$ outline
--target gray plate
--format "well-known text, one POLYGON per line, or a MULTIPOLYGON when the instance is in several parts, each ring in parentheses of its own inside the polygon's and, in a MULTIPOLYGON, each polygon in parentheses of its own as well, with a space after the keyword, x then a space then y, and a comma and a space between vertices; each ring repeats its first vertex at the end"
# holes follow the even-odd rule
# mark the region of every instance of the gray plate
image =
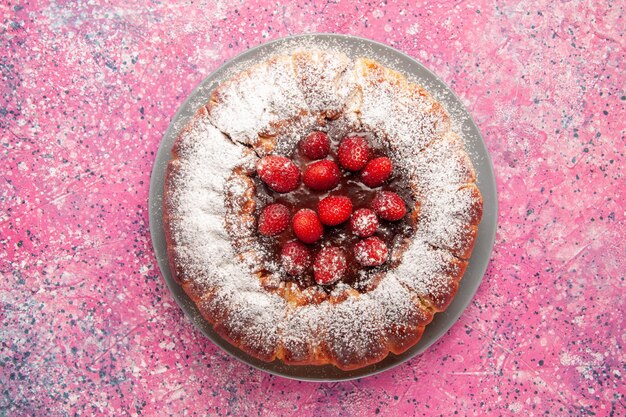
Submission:
POLYGON ((266 372, 293 379, 316 381, 334 381, 354 379, 375 374, 396 366, 423 352, 445 334, 457 320, 471 300, 479 285, 486 270, 494 242, 497 222, 497 196, 495 180, 491 161, 481 135, 464 106, 447 85, 414 59, 388 46, 369 40, 351 36, 332 34, 309 34, 279 39, 248 50, 229 61, 204 80, 189 96, 174 117, 161 143, 152 172, 150 187, 149 212, 151 237, 162 274, 174 298, 189 318, 203 333, 223 350, 237 359, 266 372), (333 47, 344 52, 351 57, 370 57, 406 75, 410 80, 418 82, 427 88, 432 95, 443 104, 451 115, 455 130, 461 134, 477 172, 477 182, 484 199, 484 213, 474 250, 467 269, 454 299, 446 311, 436 315, 432 323, 427 326, 422 338, 417 344, 401 355, 390 355, 379 363, 352 371, 342 371, 332 366, 288 366, 278 361, 266 363, 248 355, 224 340, 214 332, 211 325, 201 316, 196 307, 172 276, 168 262, 162 219, 163 189, 166 168, 171 156, 171 148, 178 134, 198 108, 208 100, 211 92, 219 82, 229 75, 274 53, 288 49, 303 42, 333 47))

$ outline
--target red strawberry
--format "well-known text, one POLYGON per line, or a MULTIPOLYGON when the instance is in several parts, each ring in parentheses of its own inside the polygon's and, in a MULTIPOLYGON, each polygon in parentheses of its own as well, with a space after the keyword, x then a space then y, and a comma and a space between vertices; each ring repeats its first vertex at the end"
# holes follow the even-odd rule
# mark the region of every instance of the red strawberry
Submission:
POLYGON ((320 201, 318 205, 318 211, 321 222, 326 225, 333 226, 340 224, 348 220, 352 212, 352 204, 349 198, 344 196, 327 196, 320 201))
POLYGON ((311 264, 311 257, 309 249, 302 243, 298 241, 290 241, 283 246, 281 253, 281 260, 283 267, 288 274, 293 275, 301 275, 311 264))
POLYGON ((271 204, 265 207, 259 217, 258 226, 258 231, 262 234, 268 236, 278 235, 288 227, 290 220, 290 211, 285 205, 277 203, 275 204, 271 204))
POLYGON ((323 132, 315 131, 310 133, 307 137, 300 142, 300 148, 303 154, 307 157, 315 160, 325 158, 328 154, 330 150, 330 142, 328 136, 323 132))
POLYGON ((345 253, 340 249, 332 246, 321 249, 317 256, 314 265, 314 277, 317 284, 324 285, 328 285, 336 282, 342 278, 347 269, 347 263, 345 253))
POLYGON ((390 159, 386 157, 380 157, 369 161, 361 173, 361 181, 370 188, 381 186, 390 176, 392 171, 392 163, 390 159))
POLYGON ((370 157, 371 151, 368 142, 364 137, 359 136, 345 137, 341 142, 338 149, 338 156, 341 166, 346 169, 352 171, 358 171, 364 168, 370 157))
POLYGON ((379 224, 376 214, 371 210, 366 208, 362 208, 355 211, 352 215, 350 225, 352 230, 355 235, 362 237, 368 237, 374 234, 378 228, 379 224))
POLYGON ((257 171, 261 179, 273 190, 280 193, 284 193, 292 191, 296 189, 300 182, 300 172, 296 165, 288 158, 281 156, 270 155, 262 158, 257 165, 257 171))
POLYGON ((322 237, 324 230, 324 228, 317 215, 312 209, 300 209, 293 217, 293 229, 296 236, 305 243, 314 243, 322 237))
POLYGON ((370 237, 357 243, 354 247, 354 255, 356 259, 361 265, 370 267, 373 266, 379 266, 386 262, 388 255, 388 250, 386 245, 382 240, 377 237, 370 237))
POLYGON ((309 165, 306 170, 303 177, 303 181, 306 186, 314 190, 321 191, 329 190, 338 185, 341 177, 341 173, 337 165, 333 162, 329 160, 324 160, 315 162, 309 165))
POLYGON ((386 220, 395 221, 402 219, 406 213, 406 207, 404 201, 396 193, 388 191, 382 191, 377 193, 371 203, 371 207, 379 217, 386 220))

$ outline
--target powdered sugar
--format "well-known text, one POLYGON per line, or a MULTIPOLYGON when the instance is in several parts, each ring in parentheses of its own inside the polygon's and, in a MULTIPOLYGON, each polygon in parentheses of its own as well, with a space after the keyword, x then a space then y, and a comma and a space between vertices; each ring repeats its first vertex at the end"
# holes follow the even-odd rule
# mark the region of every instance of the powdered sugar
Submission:
POLYGON ((387 261, 388 257, 388 249, 384 242, 376 237, 371 237, 357 243, 354 247, 354 255, 358 263, 365 266, 376 266, 381 265, 387 261))
POLYGON ((422 192, 423 197, 418 231, 419 236, 432 245, 450 250, 455 256, 466 259, 466 251, 473 245, 475 229, 471 223, 470 211, 475 203, 473 194, 465 192, 454 186, 441 187, 432 186, 422 192))
MULTIPOLYGON (((357 364, 363 361, 373 362, 385 356, 389 348, 388 341, 392 338, 400 338, 407 333, 407 329, 423 327, 430 319, 432 313, 425 309, 409 291, 392 275, 388 275, 377 287, 370 292, 351 297, 338 304, 309 305, 295 309, 289 313, 281 328, 280 341, 289 354, 291 361, 296 362, 298 358, 310 360, 310 356, 319 357, 326 353, 319 350, 327 350, 332 362, 342 367, 357 364)), ((339 293, 347 289, 339 287, 335 290, 339 293)))
MULTIPOLYGON (((256 331, 243 334, 250 346, 274 346, 276 337, 269 324, 283 316, 285 301, 276 295, 264 291, 255 275, 241 262, 234 261, 238 258, 225 227, 226 210, 224 192, 228 176, 235 167, 246 162, 246 148, 229 141, 221 132, 211 125, 206 117, 201 117, 178 139, 179 159, 175 161, 170 177, 168 211, 176 265, 186 272, 182 280, 194 279, 216 297, 210 301, 235 307, 237 313, 228 315, 223 322, 235 331, 239 322, 256 331)), ((245 191, 245 186, 234 184, 230 192, 245 191)))
POLYGON ((267 136, 276 134, 277 123, 294 118, 307 108, 303 93, 299 89, 293 74, 293 68, 291 59, 287 57, 277 57, 269 61, 255 65, 232 79, 222 84, 213 95, 211 104, 208 108, 211 122, 223 132, 229 135, 233 140, 248 144, 256 145, 259 141, 259 135, 267 136))
POLYGON ((371 236, 375 232, 379 225, 378 219, 373 211, 369 209, 361 209, 354 211, 351 217, 351 228, 354 233, 361 237, 366 237, 371 236))
POLYGON ((342 110, 348 97, 352 92, 354 88, 351 72, 352 63, 344 54, 335 54, 319 50, 304 52, 297 52, 293 54, 294 67, 296 79, 307 103, 310 112, 322 112, 333 115, 342 110))
POLYGON ((321 360, 346 368, 384 358, 396 338, 407 337, 408 328, 415 330, 414 342, 433 311, 440 308, 442 299, 454 292, 464 264, 455 257, 465 254, 473 242, 470 225, 475 219, 468 214, 476 203, 476 195, 462 190, 465 185, 474 181, 473 170, 457 137, 450 131, 446 113, 425 91, 407 82, 402 76, 363 58, 352 62, 344 54, 329 50, 301 52, 272 58, 235 75, 218 87, 207 109, 178 140, 179 159, 171 162, 169 214, 175 265, 186 274, 178 279, 192 279, 208 291, 202 301, 205 312, 222 310, 217 327, 224 336, 248 351, 270 361, 276 354, 292 363, 321 360), (259 274, 259 270, 274 271, 279 267, 260 260, 263 255, 254 237, 254 221, 246 204, 255 187, 242 175, 232 175, 236 167, 249 172, 257 155, 271 153, 290 154, 300 140, 314 128, 324 128, 327 123, 354 126, 376 134, 390 152, 395 165, 407 175, 416 200, 422 204, 416 233, 405 248, 398 265, 388 271, 368 292, 359 293, 348 285, 338 284, 327 302, 297 306, 281 295, 285 285, 272 274, 259 274))
POLYGON ((451 289, 450 284, 454 280, 459 278, 455 269, 456 262, 453 256, 447 250, 435 248, 428 243, 418 237, 411 242, 409 247, 404 254, 403 259, 399 266, 388 273, 388 274, 394 277, 408 289, 429 302, 438 297, 446 296, 451 289))
POLYGON ((405 78, 399 74, 386 68, 375 62, 365 59, 361 59, 356 62, 356 82, 362 92, 362 99, 359 109, 359 117, 364 129, 376 133, 379 137, 386 138, 391 148, 395 151, 396 163, 401 166, 410 166, 415 156, 432 142, 443 135, 449 128, 448 116, 438 103, 434 102, 426 92, 414 84, 408 84, 405 78))
POLYGON ((469 158, 463 149, 463 145, 458 136, 454 132, 448 131, 442 139, 434 142, 427 148, 417 154, 410 165, 405 168, 413 179, 416 185, 421 189, 427 190, 433 186, 442 186, 447 185, 456 186, 460 186, 474 181, 475 175, 473 167, 469 158))

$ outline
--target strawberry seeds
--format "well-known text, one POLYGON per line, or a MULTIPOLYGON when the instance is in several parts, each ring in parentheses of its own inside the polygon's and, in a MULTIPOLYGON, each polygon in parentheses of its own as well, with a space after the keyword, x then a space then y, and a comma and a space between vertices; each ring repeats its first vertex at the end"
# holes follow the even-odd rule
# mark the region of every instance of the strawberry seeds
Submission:
POLYGON ((257 226, 262 243, 273 248, 281 270, 293 279, 300 282, 306 281, 326 286, 342 281, 355 281, 361 275, 360 271, 382 266, 388 262, 392 244, 397 233, 406 233, 407 204, 398 193, 398 177, 393 177, 393 161, 372 147, 366 135, 348 135, 336 144, 325 132, 313 131, 301 141, 292 158, 278 155, 268 155, 258 160, 256 172, 260 181, 257 188, 265 197, 257 215, 257 226))

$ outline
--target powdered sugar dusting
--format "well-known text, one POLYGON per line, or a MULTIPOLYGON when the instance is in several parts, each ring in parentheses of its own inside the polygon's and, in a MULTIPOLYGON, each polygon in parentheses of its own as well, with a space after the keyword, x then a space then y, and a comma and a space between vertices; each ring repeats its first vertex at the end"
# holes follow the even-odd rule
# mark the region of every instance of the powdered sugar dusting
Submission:
POLYGON ((352 215, 351 220, 351 227, 353 231, 357 234, 362 237, 366 237, 371 235, 375 232, 379 225, 378 218, 372 210, 368 209, 360 209, 355 211, 352 215))
POLYGON ((359 110, 359 116, 364 128, 375 133, 379 136, 387 139, 390 146, 396 153, 396 163, 402 166, 410 166, 413 162, 413 158, 423 149, 436 139, 442 136, 449 128, 449 122, 444 110, 428 96, 426 92, 414 84, 408 84, 403 76, 370 60, 360 59, 355 63, 356 81, 362 92, 362 99, 359 110))
POLYGON ((310 111, 334 114, 342 110, 349 96, 355 87, 351 74, 352 62, 343 54, 319 50, 297 52, 293 54, 296 78, 304 95, 310 111))
POLYGON ((366 294, 356 297, 349 297, 345 301, 332 306, 328 305, 325 317, 325 336, 332 357, 336 357, 340 364, 358 363, 363 360, 382 355, 385 351, 386 341, 383 336, 383 332, 386 322, 383 312, 376 301, 371 295, 366 294))
POLYGON ((424 193, 418 230, 418 234, 426 241, 435 246, 448 249, 456 256, 464 259, 467 248, 473 244, 470 211, 475 202, 472 194, 464 192, 455 186, 441 187, 432 186, 424 193))
POLYGON ((441 299, 454 292, 464 263, 457 258, 474 239, 467 226, 475 220, 469 213, 476 205, 476 194, 462 190, 474 181, 473 169, 457 136, 451 132, 447 114, 422 88, 407 82, 403 76, 367 59, 349 60, 344 54, 331 50, 299 50, 290 54, 273 57, 232 76, 216 89, 208 106, 208 117, 201 118, 179 139, 180 159, 172 162, 171 226, 177 265, 209 291, 203 299, 208 311, 225 311, 217 325, 223 335, 247 351, 269 360, 277 354, 291 364, 319 360, 345 368, 382 359, 389 351, 392 341, 420 334, 417 330, 427 322, 441 299), (318 304, 298 305, 279 295, 286 285, 276 279, 278 266, 268 262, 255 236, 255 223, 249 203, 255 187, 246 174, 252 172, 257 155, 271 153, 289 155, 300 140, 314 128, 328 128, 336 125, 357 127, 375 134, 389 152, 395 166, 407 176, 415 200, 421 203, 416 233, 406 245, 397 266, 391 269, 366 292, 360 294, 348 285, 338 284, 326 300, 318 304))
POLYGON ((408 290, 393 276, 388 276, 372 291, 349 298, 343 302, 334 305, 327 303, 317 306, 307 306, 296 309, 288 318, 281 333, 281 341, 286 348, 294 352, 306 350, 314 354, 323 346, 328 350, 331 358, 341 366, 385 356, 388 348, 386 336, 393 333, 394 337, 401 337, 407 328, 423 326, 431 314, 416 302, 408 290))
POLYGON ((427 300, 432 298, 444 295, 450 290, 449 284, 451 277, 450 269, 454 262, 454 259, 448 251, 432 247, 431 245, 416 237, 411 243, 409 247, 404 254, 402 263, 396 268, 388 273, 410 290, 427 300))
POLYGON ((293 65, 290 57, 276 57, 269 61, 258 64, 222 84, 215 92, 208 107, 212 123, 234 140, 248 144, 258 144, 259 134, 271 135, 275 133, 276 123, 294 118, 307 110, 307 105, 293 75, 293 65))
POLYGON ((466 185, 473 184, 475 177, 474 170, 459 138, 454 132, 448 132, 442 139, 434 142, 427 149, 419 153, 410 169, 417 197, 421 204, 421 209, 418 230, 418 234, 427 242, 437 247, 449 249, 456 257, 465 258, 474 241, 474 233, 477 220, 471 214, 474 207, 483 205, 477 194, 467 193, 466 185))
MULTIPOLYGON (((177 266, 184 269, 187 275, 216 295, 215 299, 224 305, 235 306, 222 324, 235 332, 242 323, 255 331, 244 334, 251 346, 274 346, 276 335, 274 323, 283 316, 285 301, 276 295, 264 292, 257 277, 241 262, 236 261, 237 257, 225 227, 226 210, 224 196, 227 178, 235 167, 245 163, 249 157, 247 149, 228 140, 221 132, 211 125, 206 117, 198 118, 190 129, 181 135, 178 142, 179 154, 178 167, 171 179, 170 226, 177 266)), ((231 191, 245 190, 244 185, 234 182, 231 191)))
POLYGON ((244 176, 238 175, 233 175, 227 181, 225 185, 225 193, 226 201, 230 202, 230 207, 227 207, 227 212, 225 218, 226 224, 226 228, 231 236, 236 236, 241 245, 255 233, 255 219, 251 216, 246 216, 245 213, 248 209, 249 196, 255 191, 252 182, 244 176))
POLYGON ((226 81, 215 90, 208 107, 212 123, 222 131, 236 141, 257 146, 257 152, 261 155, 273 150, 277 153, 288 154, 293 148, 323 117, 334 115, 340 112, 354 89, 351 73, 348 69, 351 63, 345 54, 318 50, 310 51, 296 50, 292 55, 273 56, 265 62, 257 64, 226 81), (260 145, 266 138, 271 138, 270 142, 260 145))
POLYGON ((471 162, 463 149, 463 145, 458 136, 454 132, 449 131, 442 140, 436 141, 423 151, 417 154, 412 164, 409 168, 411 176, 418 187, 423 190, 427 190, 433 186, 454 185, 460 186, 466 183, 473 182, 475 178, 475 174, 471 162))
POLYGON ((375 225, 377 225, 377 219, 373 214, 369 214, 367 215, 359 216, 354 222, 354 227, 359 229, 359 230, 363 229, 367 229, 371 228, 375 225))

